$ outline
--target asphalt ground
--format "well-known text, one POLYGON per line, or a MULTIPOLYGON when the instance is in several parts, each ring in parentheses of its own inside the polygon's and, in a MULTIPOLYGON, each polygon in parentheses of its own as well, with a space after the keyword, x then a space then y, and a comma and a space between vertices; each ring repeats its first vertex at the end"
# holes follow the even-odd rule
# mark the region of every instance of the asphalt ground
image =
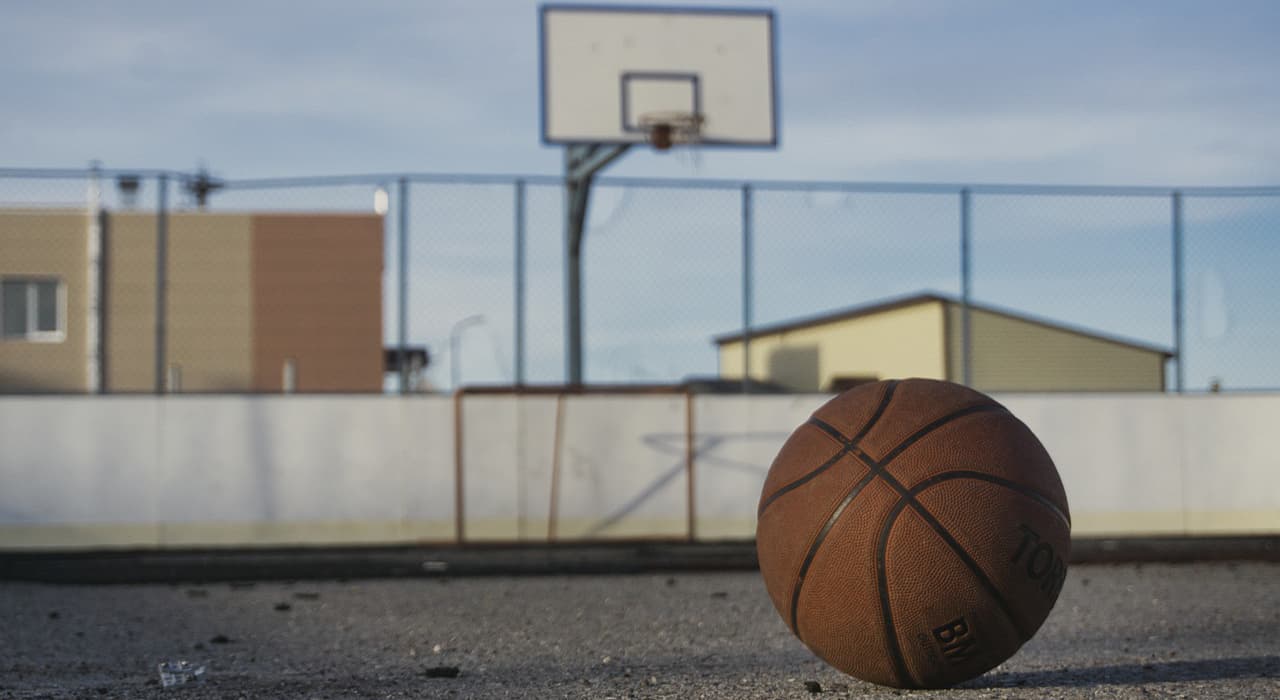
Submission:
POLYGON ((869 698, 1280 698, 1280 562, 1254 562, 1074 564, 1056 608, 1038 634, 1005 665, 957 688, 941 691, 900 691, 862 683, 824 665, 791 635, 768 601, 759 576, 753 571, 500 576, 425 576, 372 579, 181 583, 79 584, 0 580, 0 698, 869 698), (206 666, 201 683, 168 688, 160 685, 157 664, 181 658, 206 666))

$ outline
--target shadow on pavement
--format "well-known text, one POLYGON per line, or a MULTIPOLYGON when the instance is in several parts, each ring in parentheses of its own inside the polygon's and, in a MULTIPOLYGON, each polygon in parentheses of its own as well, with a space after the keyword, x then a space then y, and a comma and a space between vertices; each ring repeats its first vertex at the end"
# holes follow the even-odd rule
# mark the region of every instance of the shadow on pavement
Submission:
POLYGON ((980 677, 961 687, 1081 687, 1107 685, 1132 685, 1137 684, 1255 678, 1280 678, 1280 655, 1191 660, 1159 661, 1037 671, 1000 673, 980 677))

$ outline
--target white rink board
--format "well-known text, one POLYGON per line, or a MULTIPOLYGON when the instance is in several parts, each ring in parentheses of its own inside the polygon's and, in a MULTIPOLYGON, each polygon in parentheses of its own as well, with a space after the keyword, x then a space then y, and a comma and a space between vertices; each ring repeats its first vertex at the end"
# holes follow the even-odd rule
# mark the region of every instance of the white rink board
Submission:
POLYGON ((0 525, 55 523, 69 525, 157 523, 155 509, 161 481, 158 430, 159 403, 148 397, 101 400, 95 397, 27 397, 0 399, 0 525))
POLYGON ((686 451, 686 431, 687 399, 682 395, 640 395, 636 396, 578 396, 566 398, 562 425, 563 437, 558 494, 558 534, 561 539, 601 539, 617 537, 684 537, 688 531, 688 487, 686 451))
MULTIPOLYGON (((0 408, 0 549, 394 544, 455 541, 454 399, 447 397, 315 396, 314 397, 3 397, 0 408)), ((683 538, 689 534, 689 487, 685 453, 687 412, 692 405, 694 429, 693 533, 702 540, 750 538, 764 475, 784 438, 826 399, 822 396, 700 396, 662 395, 480 395, 463 398, 464 515, 467 540, 546 541, 553 529, 558 539, 683 538), (556 408, 562 402, 556 522, 551 524, 556 408)), ((1274 448, 1280 395, 1163 396, 1135 395, 1010 395, 997 397, 1033 429, 1056 460, 1068 492, 1076 534, 1096 536, 1280 533, 1280 452, 1274 448)))
POLYGON ((1 548, 165 547, 324 544, 422 540, 445 541, 453 539, 453 466, 452 412, 449 400, 365 397, 92 397, 6 398, 0 401, 0 530, 1 548), (61 426, 57 440, 41 439, 51 425, 61 426))
POLYGON ((1185 530, 1184 498, 1186 493, 1182 470, 1184 448, 1180 436, 1186 400, 1152 395, 1110 396, 1104 395, 1012 396, 996 397, 1031 428, 1052 456, 1066 488, 1075 534, 1118 533, 1135 535, 1152 534, 1182 534, 1185 530))
POLYGON ((764 479, 775 455, 795 427, 804 422, 814 410, 830 397, 822 395, 790 395, 786 396, 727 396, 699 397, 695 403, 696 456, 695 461, 696 535, 703 540, 751 538, 755 536, 756 509, 764 479))

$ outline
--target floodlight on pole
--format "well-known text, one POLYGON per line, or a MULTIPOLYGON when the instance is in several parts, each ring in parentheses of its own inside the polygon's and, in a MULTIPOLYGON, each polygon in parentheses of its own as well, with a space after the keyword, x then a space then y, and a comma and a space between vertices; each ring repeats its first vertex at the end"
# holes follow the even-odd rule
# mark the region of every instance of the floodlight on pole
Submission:
POLYGON ((460 346, 461 334, 469 327, 479 325, 485 322, 485 317, 480 313, 462 318, 453 324, 450 334, 450 359, 451 387, 455 390, 459 387, 461 379, 460 346))

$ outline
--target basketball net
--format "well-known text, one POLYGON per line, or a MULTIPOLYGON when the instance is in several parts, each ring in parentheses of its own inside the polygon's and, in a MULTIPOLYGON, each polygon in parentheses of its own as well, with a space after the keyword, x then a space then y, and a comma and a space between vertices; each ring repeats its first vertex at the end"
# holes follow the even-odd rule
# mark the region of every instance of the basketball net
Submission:
POLYGON ((639 115, 638 124, 647 130, 648 141, 655 151, 662 152, 675 151, 677 158, 681 163, 695 171, 701 168, 701 153, 698 147, 701 141, 702 128, 705 122, 705 116, 696 113, 677 111, 660 111, 639 115))

